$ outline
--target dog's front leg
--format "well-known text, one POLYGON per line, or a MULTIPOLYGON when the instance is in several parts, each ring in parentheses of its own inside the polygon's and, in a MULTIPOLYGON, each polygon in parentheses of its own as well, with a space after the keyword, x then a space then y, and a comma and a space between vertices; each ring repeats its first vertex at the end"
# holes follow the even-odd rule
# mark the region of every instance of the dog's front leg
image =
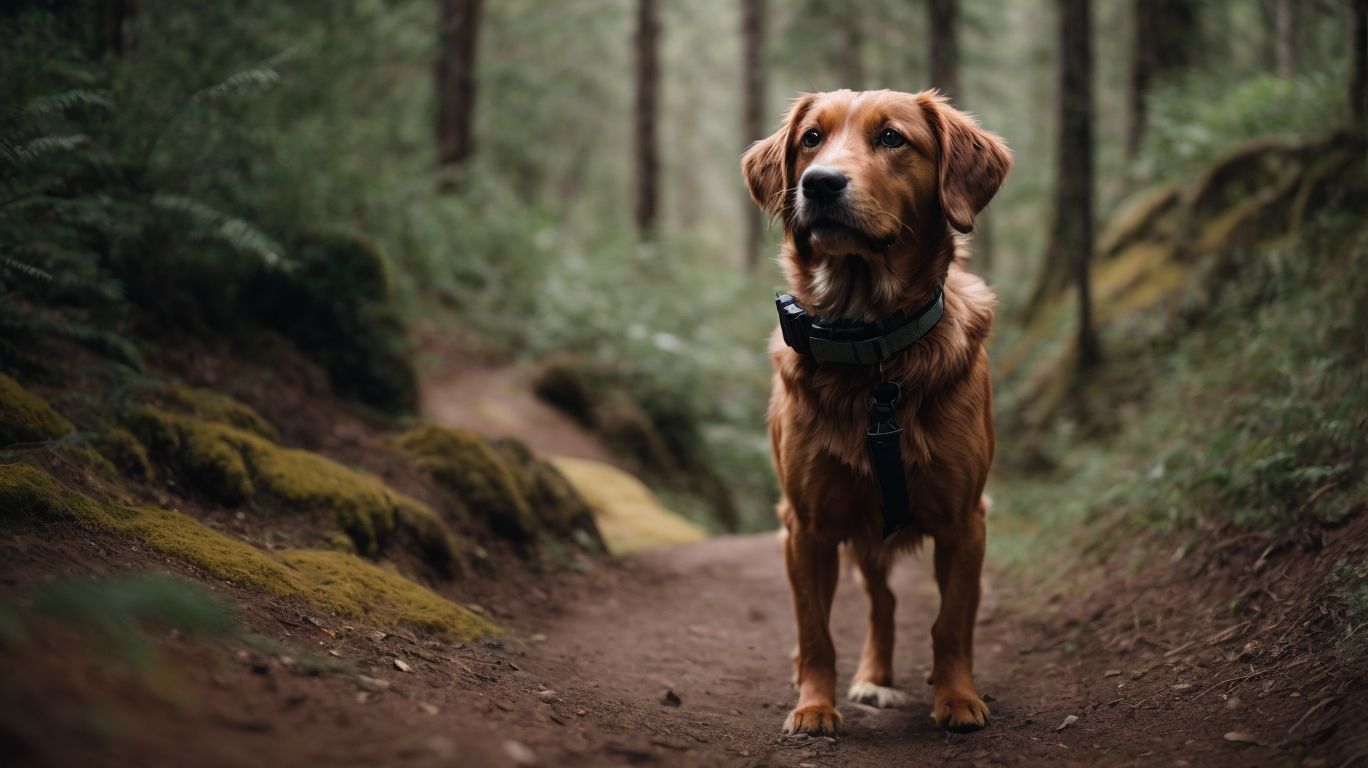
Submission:
POLYGON ((935 570, 941 596, 940 610, 932 631, 934 663, 931 682, 934 686, 933 718, 944 729, 956 732, 967 732, 983 728, 989 720, 989 709, 976 692, 972 676, 974 627, 980 595, 980 581, 986 534, 983 518, 979 515, 972 518, 968 529, 953 536, 937 537, 935 544, 935 570))
POLYGON ((785 555, 797 622, 798 640, 797 674, 799 690, 798 704, 785 720, 784 733, 837 734, 841 725, 841 716, 835 706, 835 651, 829 629, 830 612, 838 575, 838 559, 836 542, 824 540, 802 529, 802 525, 793 525, 786 540, 785 555))

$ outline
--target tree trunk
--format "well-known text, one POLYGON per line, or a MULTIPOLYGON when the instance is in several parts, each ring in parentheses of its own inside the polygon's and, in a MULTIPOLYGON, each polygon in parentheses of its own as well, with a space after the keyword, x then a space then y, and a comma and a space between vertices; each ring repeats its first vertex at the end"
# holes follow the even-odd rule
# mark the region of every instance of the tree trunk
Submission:
POLYGON ((1363 134, 1368 128, 1368 0, 1351 0, 1352 8, 1351 30, 1352 38, 1351 48, 1352 52, 1351 73, 1349 80, 1351 125, 1358 131, 1360 139, 1365 138, 1363 134))
POLYGON ((1297 0, 1275 0, 1274 14, 1275 34, 1275 46, 1277 57, 1278 75, 1289 78, 1295 75, 1297 58, 1297 0))
POLYGON ((958 0, 928 0, 930 68, 931 84, 947 97, 958 101, 961 97, 959 79, 959 50, 957 38, 958 0))
POLYGON ((137 13, 137 0, 101 0, 97 31, 97 58, 108 56, 120 58, 130 53, 132 49, 129 28, 131 22, 137 13))
POLYGON ((1133 158, 1140 149, 1147 118, 1147 98, 1152 87, 1163 79, 1192 65, 1197 38, 1198 17, 1194 0, 1133 0, 1134 36, 1131 56, 1130 111, 1127 135, 1127 150, 1133 158))
POLYGON ((473 150, 473 125, 475 94, 475 66, 483 0, 440 0, 439 42, 435 76, 437 92, 437 135, 438 165, 443 168, 457 168, 469 158, 473 150))
POLYGON ((1077 341, 1079 369, 1085 370, 1097 364, 1101 357, 1092 317, 1090 267, 1093 250, 1093 62, 1091 38, 1090 0, 1058 0, 1060 53, 1058 157, 1055 202, 1050 241, 1045 257, 1046 274, 1058 270, 1072 271, 1078 299, 1078 320, 1077 341))
MULTIPOLYGON (((742 133, 745 144, 764 138, 765 71, 764 49, 766 12, 765 0, 742 0, 743 74, 743 114, 742 133)), ((746 269, 753 273, 760 263, 766 228, 765 216, 751 204, 748 191, 742 185, 744 209, 747 213, 745 248, 744 252, 746 269)))
POLYGON ((846 10, 836 15, 837 31, 837 66, 841 79, 839 87, 858 91, 862 89, 865 81, 863 58, 864 35, 860 23, 862 16, 857 12, 846 10))
POLYGON ((638 15, 635 41, 637 69, 635 111, 636 194, 635 205, 635 219, 639 234, 645 239, 653 236, 657 227, 659 183, 658 127, 659 73, 658 45, 659 33, 659 0, 638 0, 638 15))

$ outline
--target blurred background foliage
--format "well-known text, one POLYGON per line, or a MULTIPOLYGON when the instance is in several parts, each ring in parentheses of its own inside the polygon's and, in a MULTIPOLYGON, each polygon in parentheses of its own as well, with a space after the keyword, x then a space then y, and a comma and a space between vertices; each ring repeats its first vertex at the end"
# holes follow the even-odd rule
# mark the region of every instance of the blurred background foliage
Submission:
MULTIPOLYGON (((451 355, 483 363, 574 360, 590 399, 626 399, 648 417, 667 454, 681 461, 663 487, 689 515, 713 527, 769 528, 775 493, 764 427, 774 265, 745 270, 748 201, 738 171, 738 156, 753 138, 743 132, 741 2, 722 0, 660 3, 659 153, 662 202, 654 237, 639 238, 632 221, 636 1, 485 1, 474 70, 473 149, 457 168, 436 163, 434 61, 439 56, 441 5, 437 0, 350 0, 208 4, 50 0, 6 4, 0 21, 0 369, 42 376, 44 339, 74 338, 132 369, 169 332, 235 338, 266 328, 290 338, 327 372, 339 392, 396 414, 413 410, 421 378, 451 355)), ((1200 333, 1164 354, 1174 382, 1156 395, 1174 419, 1138 422, 1131 451, 1145 466, 1108 465, 1132 480, 1124 508, 1165 516, 1175 487, 1255 522, 1285 516, 1273 498, 1360 470, 1362 404, 1341 397, 1363 381, 1344 345, 1314 312, 1363 297, 1361 279, 1335 279, 1340 304, 1318 302, 1320 273, 1258 277, 1299 263, 1314 241, 1286 245, 1211 309, 1200 333), (1183 419, 1189 366, 1204 370, 1215 355, 1213 393, 1267 383, 1221 403, 1220 429, 1183 419), (1307 326, 1297 345, 1243 348, 1236 340, 1261 331, 1226 321, 1264 303, 1268 283, 1282 291, 1260 323, 1307 326), (1275 447, 1269 436, 1300 435, 1275 447)), ((1318 138, 1346 118, 1349 3, 1305 3, 1294 33, 1297 53, 1290 69, 1275 48, 1290 33, 1270 31, 1274 2, 1195 2, 1191 64, 1151 84, 1141 145, 1127 151, 1132 41, 1139 4, 1102 2, 1094 7, 1097 207, 1102 222, 1135 194, 1162 182, 1186 183, 1239 141, 1256 137, 1318 138)), ((961 92, 953 98, 1016 149, 1017 166, 986 220, 976 263, 1002 296, 997 351, 1024 343, 1017 316, 1041 272, 1056 150, 1055 4, 1044 0, 960 0, 961 92)), ((919 90, 929 85, 925 1, 869 0, 839 6, 810 0, 764 3, 765 127, 775 124, 795 92, 843 87, 919 90)), ((1067 417, 1033 445, 1058 465, 1106 459, 1071 451, 1067 417)), ((1362 239, 1351 222, 1335 229, 1335 248, 1353 254, 1340 278, 1362 263, 1362 239)), ((1001 381, 1009 404, 1020 377, 1001 381)))

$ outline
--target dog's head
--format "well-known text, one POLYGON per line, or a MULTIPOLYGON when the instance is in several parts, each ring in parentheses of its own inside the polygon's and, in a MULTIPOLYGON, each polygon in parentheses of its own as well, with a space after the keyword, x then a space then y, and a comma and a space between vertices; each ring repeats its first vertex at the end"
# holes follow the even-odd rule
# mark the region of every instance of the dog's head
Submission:
MULTIPOLYGON (((912 94, 887 91, 855 92, 844 90, 799 97, 775 134, 755 143, 745 154, 741 163, 752 197, 762 209, 784 222, 787 258, 800 264, 786 266, 826 285, 841 276, 866 283, 865 294, 893 293, 914 276, 942 276, 951 258, 947 245, 950 228, 964 234, 972 231, 975 218, 1003 184, 1011 165, 1011 154, 999 138, 980 129, 971 117, 951 107, 934 91, 912 94)), ((896 296, 858 296, 859 285, 835 289, 848 302, 885 306, 896 296)), ((816 307, 825 313, 866 314, 870 307, 816 307)))

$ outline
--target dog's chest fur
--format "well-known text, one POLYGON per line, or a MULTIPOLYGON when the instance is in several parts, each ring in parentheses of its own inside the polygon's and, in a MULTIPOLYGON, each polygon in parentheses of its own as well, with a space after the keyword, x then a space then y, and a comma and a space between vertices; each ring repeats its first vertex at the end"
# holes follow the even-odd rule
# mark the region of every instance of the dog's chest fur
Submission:
MULTIPOLYGON (((946 315, 929 335, 884 365, 885 377, 900 384, 903 396, 896 418, 903 431, 902 455, 914 498, 930 493, 945 504, 960 503, 943 498, 942 486, 957 497, 959 489, 977 484, 976 479, 953 477, 965 466, 986 466, 988 461, 966 461, 965 453, 992 455, 991 394, 984 342, 991 326, 994 297, 982 280, 954 266, 945 281, 946 315)), ((856 499, 873 490, 874 482, 866 448, 866 430, 870 422, 871 386, 880 379, 875 366, 819 365, 786 347, 777 332, 770 345, 776 375, 769 416, 777 450, 788 451, 780 460, 786 485, 808 485, 807 475, 848 478, 861 488, 850 489, 856 499)), ((784 489, 791 498, 800 495, 797 486, 784 489)))

